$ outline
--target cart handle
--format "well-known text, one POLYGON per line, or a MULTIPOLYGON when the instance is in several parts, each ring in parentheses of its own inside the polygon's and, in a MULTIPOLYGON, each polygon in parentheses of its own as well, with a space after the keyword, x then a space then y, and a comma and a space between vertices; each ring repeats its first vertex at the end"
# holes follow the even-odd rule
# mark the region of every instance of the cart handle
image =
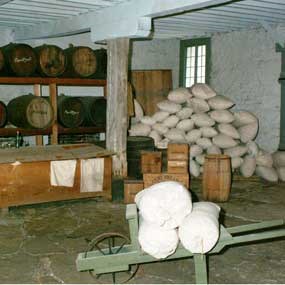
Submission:
POLYGON ((138 215, 137 208, 136 204, 127 204, 126 211, 126 218, 128 221, 129 225, 129 229, 131 244, 134 250, 140 250, 140 246, 138 240, 138 232, 139 228, 138 221, 138 215))

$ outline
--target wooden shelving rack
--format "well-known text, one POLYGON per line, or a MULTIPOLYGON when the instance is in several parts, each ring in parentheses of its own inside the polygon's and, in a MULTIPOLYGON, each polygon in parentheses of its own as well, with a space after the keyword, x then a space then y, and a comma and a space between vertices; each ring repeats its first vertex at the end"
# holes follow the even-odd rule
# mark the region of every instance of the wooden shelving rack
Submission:
POLYGON ((91 127, 68 128, 64 128, 57 124, 57 118, 57 86, 85 86, 104 87, 104 97, 106 94, 106 80, 102 79, 92 79, 70 78, 54 78, 32 77, 0 77, 0 84, 11 85, 34 85, 34 94, 37 96, 41 96, 41 85, 49 85, 49 94, 51 101, 52 106, 54 110, 54 120, 52 125, 50 128, 42 130, 34 129, 8 128, 4 128, 0 129, 0 136, 15 136, 18 130, 23 135, 36 135, 36 145, 42 145, 43 143, 42 135, 51 135, 51 144, 58 144, 58 134, 71 134, 88 133, 92 133, 105 132, 105 128, 91 127))

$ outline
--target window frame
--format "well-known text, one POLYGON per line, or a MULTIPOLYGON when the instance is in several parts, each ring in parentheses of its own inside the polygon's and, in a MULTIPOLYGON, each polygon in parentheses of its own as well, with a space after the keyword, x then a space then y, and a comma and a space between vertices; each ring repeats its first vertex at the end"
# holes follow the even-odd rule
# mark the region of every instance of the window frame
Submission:
POLYGON ((206 66, 205 81, 208 85, 210 82, 210 78, 211 64, 210 66, 211 60, 210 61, 211 53, 211 38, 194 38, 196 39, 181 40, 180 43, 180 60, 179 81, 179 86, 184 87, 185 87, 186 79, 186 68, 187 48, 190 47, 196 47, 200 45, 206 45, 206 66))

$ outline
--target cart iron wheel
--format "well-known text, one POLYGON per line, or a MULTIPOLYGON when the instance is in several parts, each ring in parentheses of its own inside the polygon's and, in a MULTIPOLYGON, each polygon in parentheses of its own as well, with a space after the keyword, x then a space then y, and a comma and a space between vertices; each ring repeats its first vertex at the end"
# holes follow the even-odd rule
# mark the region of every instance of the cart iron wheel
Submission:
MULTIPOLYGON (((96 250, 102 254, 102 255, 106 255, 119 254, 125 245, 130 244, 129 238, 124 235, 119 233, 112 232, 110 233, 106 233, 102 234, 91 240, 85 253, 85 257, 87 257, 88 252, 96 250)), ((132 279, 136 273, 139 265, 137 264, 130 266, 128 271, 115 272, 100 274, 95 274, 93 270, 89 270, 90 275, 99 283, 108 284, 106 283, 120 284, 125 283, 132 279)))

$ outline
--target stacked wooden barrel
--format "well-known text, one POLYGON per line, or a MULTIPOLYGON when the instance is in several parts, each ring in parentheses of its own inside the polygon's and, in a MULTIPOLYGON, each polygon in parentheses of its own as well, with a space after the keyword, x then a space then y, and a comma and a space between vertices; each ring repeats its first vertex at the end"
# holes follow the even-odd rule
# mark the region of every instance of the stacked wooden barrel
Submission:
POLYGON ((46 45, 46 44, 33 48, 27 44, 19 43, 11 43, 0 48, 0 71, 3 76, 17 76, 21 77, 37 75, 47 77, 69 77, 106 79, 107 59, 106 49, 94 50, 86 46, 71 46, 64 50, 55 45, 46 45))

